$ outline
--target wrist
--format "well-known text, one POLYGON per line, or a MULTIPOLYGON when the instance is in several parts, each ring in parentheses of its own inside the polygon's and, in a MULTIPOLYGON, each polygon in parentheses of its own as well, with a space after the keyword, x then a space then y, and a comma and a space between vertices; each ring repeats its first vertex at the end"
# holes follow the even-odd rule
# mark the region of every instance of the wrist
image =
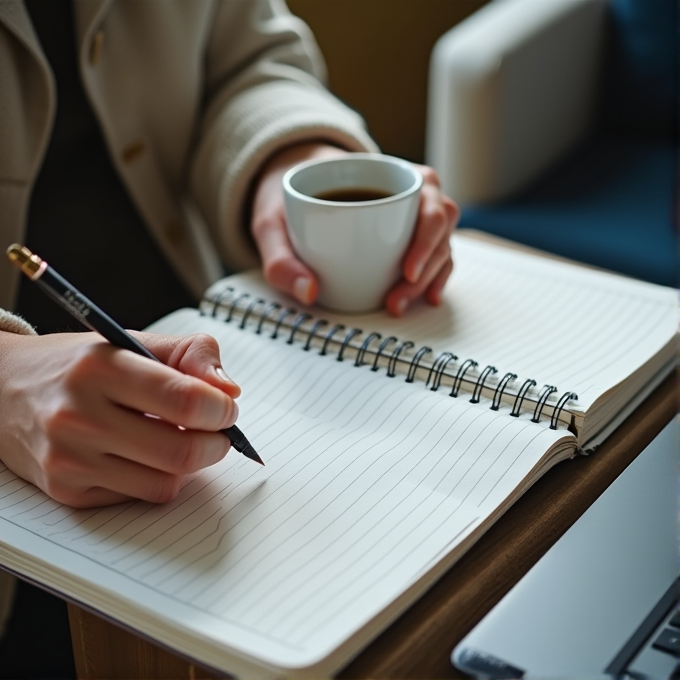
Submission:
POLYGON ((344 155, 351 152, 323 141, 311 141, 309 142, 304 142, 284 147, 273 154, 265 161, 258 176, 259 179, 272 172, 281 172, 299 163, 307 160, 344 155))

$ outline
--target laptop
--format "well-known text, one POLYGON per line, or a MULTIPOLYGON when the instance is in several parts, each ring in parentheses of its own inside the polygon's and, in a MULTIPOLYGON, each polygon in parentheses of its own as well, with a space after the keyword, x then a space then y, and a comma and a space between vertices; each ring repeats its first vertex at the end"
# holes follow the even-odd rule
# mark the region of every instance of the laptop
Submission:
POLYGON ((455 667, 478 678, 518 678, 525 677, 556 678, 680 678, 680 565, 678 544, 680 439, 680 418, 675 418, 505 597, 454 649, 450 658, 455 667))

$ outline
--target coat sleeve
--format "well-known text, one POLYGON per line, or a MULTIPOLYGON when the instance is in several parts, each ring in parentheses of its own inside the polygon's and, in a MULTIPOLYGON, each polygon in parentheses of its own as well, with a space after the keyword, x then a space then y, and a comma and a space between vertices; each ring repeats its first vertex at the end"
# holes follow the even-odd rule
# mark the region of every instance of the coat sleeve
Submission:
POLYGON ((205 54, 205 104, 199 135, 190 170, 190 187, 192 195, 202 212, 223 259, 230 268, 238 270, 258 264, 257 252, 244 219, 251 184, 263 162, 277 150, 298 142, 321 140, 352 151, 377 151, 377 147, 368 134, 361 117, 330 94, 324 87, 325 69, 321 55, 308 27, 288 11, 282 0, 251 0, 247 2, 218 2, 205 54))

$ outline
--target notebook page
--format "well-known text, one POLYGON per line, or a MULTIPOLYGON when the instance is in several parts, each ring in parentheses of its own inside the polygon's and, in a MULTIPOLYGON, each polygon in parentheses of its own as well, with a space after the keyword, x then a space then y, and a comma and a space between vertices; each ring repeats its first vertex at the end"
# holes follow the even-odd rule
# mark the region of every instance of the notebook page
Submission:
MULTIPOLYGON (((551 446, 572 436, 531 422, 528 417, 514 418, 428 389, 310 352, 183 309, 152 328, 166 333, 209 332, 220 341, 225 369, 243 387, 239 423, 267 464, 263 468, 234 452, 189 483, 174 502, 160 506, 139 502, 92 510, 77 510, 59 505, 0 467, 0 537, 14 530, 13 543, 48 564, 42 576, 51 579, 70 571, 86 582, 92 579, 112 590, 108 599, 97 590, 90 595, 99 607, 125 620, 131 610, 149 622, 148 610, 179 628, 175 633, 151 623, 154 634, 186 651, 201 650, 201 658, 218 667, 227 667, 225 653, 259 658, 272 666, 294 668, 318 662, 376 618, 476 528, 530 472, 551 446)), ((6 562, 4 539, 0 538, 0 557, 6 562)), ((357 650, 366 640, 352 642, 357 650)))
MULTIPOLYGON (((578 396, 578 408, 584 411, 603 393, 623 380, 652 357, 674 337, 680 317, 676 290, 531 255, 462 236, 456 236, 453 241, 455 270, 445 289, 441 307, 434 308, 422 303, 409 310, 402 319, 394 319, 383 313, 347 316, 312 307, 314 315, 370 332, 375 331, 432 348, 435 355, 443 351, 454 352, 462 361, 471 358, 477 361, 481 370, 488 365, 496 366, 499 376, 512 372, 518 374, 517 387, 530 378, 537 382, 537 391, 545 384, 555 385, 560 392, 574 391, 578 396)), ((263 282, 259 273, 248 273, 230 278, 233 285, 269 299, 278 299, 287 305, 299 306, 294 302, 271 291, 263 282)))

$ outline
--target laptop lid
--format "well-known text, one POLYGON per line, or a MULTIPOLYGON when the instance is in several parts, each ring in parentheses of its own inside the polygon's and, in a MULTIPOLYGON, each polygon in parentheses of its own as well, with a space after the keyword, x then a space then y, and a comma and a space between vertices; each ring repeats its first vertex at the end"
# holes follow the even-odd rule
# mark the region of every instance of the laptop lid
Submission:
POLYGON ((678 576, 678 480, 680 421, 676 417, 507 595, 454 649, 451 662, 462 670, 470 670, 470 660, 474 654, 499 668, 477 673, 481 676, 503 677, 502 665, 507 665, 505 677, 531 676, 550 677, 600 677, 678 576))

